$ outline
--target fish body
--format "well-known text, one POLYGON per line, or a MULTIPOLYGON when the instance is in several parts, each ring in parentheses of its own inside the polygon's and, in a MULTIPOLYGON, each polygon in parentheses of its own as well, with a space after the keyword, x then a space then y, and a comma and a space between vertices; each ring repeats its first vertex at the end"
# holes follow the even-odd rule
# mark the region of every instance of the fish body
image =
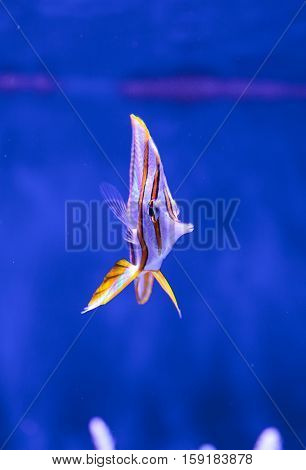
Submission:
POLYGON ((141 304, 146 303, 150 296, 155 278, 168 294, 180 313, 173 291, 168 282, 160 271, 162 263, 171 250, 177 239, 193 230, 193 225, 184 223, 179 220, 179 209, 171 194, 158 150, 143 120, 131 114, 132 134, 129 198, 126 205, 120 194, 112 185, 102 185, 101 189, 104 197, 115 215, 126 226, 126 233, 125 237, 129 245, 130 255, 130 262, 121 259, 106 276, 83 312, 91 310, 108 302, 134 280, 137 301, 141 304))

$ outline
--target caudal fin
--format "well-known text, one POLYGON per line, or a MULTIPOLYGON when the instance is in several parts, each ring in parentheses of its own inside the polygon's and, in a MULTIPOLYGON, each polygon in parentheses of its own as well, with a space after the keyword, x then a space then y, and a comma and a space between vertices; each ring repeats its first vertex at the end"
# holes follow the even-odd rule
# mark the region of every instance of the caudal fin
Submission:
POLYGON ((130 263, 124 259, 120 259, 122 260, 117 261, 110 271, 106 275, 101 284, 94 293, 88 305, 81 313, 85 313, 109 302, 116 296, 126 287, 138 276, 139 272, 136 266, 130 263))
POLYGON ((151 271, 155 278, 159 283, 161 286, 169 296, 173 302, 177 310, 180 317, 181 317, 181 312, 179 308, 174 294, 171 287, 168 282, 167 280, 160 271, 151 271))

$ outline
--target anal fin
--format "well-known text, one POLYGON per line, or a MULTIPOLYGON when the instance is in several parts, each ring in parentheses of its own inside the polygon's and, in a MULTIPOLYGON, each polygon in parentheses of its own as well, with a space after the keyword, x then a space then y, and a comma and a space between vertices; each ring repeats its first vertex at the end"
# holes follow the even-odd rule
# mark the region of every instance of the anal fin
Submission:
POLYGON ((93 295, 88 305, 81 313, 85 313, 109 302, 134 280, 139 274, 138 267, 130 263, 126 259, 122 259, 117 261, 110 271, 107 274, 100 285, 96 290, 93 295))
POLYGON ((151 295, 154 279, 152 272, 148 271, 143 271, 135 281, 135 290, 137 302, 140 304, 145 304, 149 299, 151 295))

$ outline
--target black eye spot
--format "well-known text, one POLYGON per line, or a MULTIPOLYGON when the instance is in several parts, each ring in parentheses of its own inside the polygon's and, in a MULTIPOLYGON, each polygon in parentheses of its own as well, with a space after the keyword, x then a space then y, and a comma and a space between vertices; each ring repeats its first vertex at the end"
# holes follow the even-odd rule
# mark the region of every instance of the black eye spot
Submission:
POLYGON ((154 211, 153 206, 149 206, 149 215, 150 217, 154 217, 154 211))
POLYGON ((148 211, 149 215, 153 222, 155 222, 159 217, 160 212, 158 207, 155 205, 153 200, 151 200, 148 206, 148 211))

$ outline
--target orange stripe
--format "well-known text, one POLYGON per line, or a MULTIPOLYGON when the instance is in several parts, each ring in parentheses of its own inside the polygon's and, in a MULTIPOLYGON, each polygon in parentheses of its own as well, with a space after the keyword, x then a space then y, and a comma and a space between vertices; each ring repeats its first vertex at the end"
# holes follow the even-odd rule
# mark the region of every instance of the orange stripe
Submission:
POLYGON ((135 251, 133 243, 129 243, 130 249, 130 257, 131 263, 135 265, 136 263, 135 251))
POLYGON ((158 252, 160 255, 162 248, 162 241, 161 236, 160 225, 159 220, 154 220, 153 222, 154 226, 155 234, 157 242, 158 248, 158 252))
MULTIPOLYGON (((160 177, 160 162, 158 154, 155 153, 156 159, 156 163, 157 167, 155 172, 153 184, 151 196, 151 201, 152 201, 156 200, 158 196, 160 177)), ((152 217, 152 221, 154 225, 155 234, 157 242, 158 250, 159 254, 161 252, 162 248, 162 241, 161 236, 160 225, 159 221, 152 217)))
POLYGON ((153 200, 157 199, 159 186, 160 174, 160 166, 158 162, 156 162, 157 166, 156 171, 154 177, 153 185, 152 189, 151 198, 153 200))
POLYGON ((149 146, 149 141, 148 138, 145 144, 144 155, 143 171, 141 187, 138 204, 138 224, 137 233, 140 244, 141 245, 142 253, 139 269, 141 271, 143 270, 147 261, 148 257, 148 248, 144 239, 143 228, 143 202, 145 190, 148 174, 148 168, 149 146))
POLYGON ((168 193, 167 189, 165 187, 164 192, 165 197, 166 201, 166 204, 169 215, 172 220, 176 221, 178 220, 175 214, 174 215, 172 204, 169 196, 168 193))

